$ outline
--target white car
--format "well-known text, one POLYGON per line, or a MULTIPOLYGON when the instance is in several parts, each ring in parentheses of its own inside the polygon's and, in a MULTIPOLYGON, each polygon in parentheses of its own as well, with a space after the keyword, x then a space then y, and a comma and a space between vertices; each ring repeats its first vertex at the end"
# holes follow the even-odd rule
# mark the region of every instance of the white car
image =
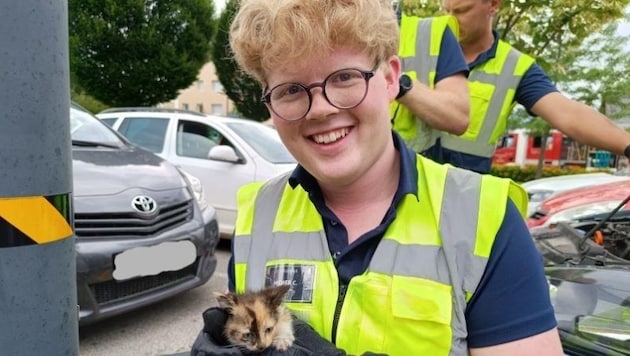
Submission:
POLYGON ((141 107, 108 109, 96 115, 123 135, 131 142, 155 153, 185 170, 199 179, 203 187, 206 200, 216 209, 221 237, 228 238, 232 236, 236 217, 236 192, 243 185, 250 182, 267 180, 272 177, 295 168, 296 162, 281 141, 275 129, 252 120, 214 116, 189 111, 141 107))
POLYGON ((528 216, 531 216, 542 202, 553 194, 576 188, 588 186, 628 180, 630 177, 611 174, 600 172, 594 173, 587 173, 566 175, 542 178, 526 182, 521 184, 527 192, 529 197, 528 216))

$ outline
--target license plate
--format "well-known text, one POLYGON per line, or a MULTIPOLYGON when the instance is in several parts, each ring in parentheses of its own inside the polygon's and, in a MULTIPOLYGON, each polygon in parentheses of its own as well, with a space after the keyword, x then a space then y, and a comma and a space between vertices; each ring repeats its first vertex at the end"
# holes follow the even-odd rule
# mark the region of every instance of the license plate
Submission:
POLYGON ((196 258, 196 250, 195 245, 190 241, 184 240, 175 242, 166 242, 161 244, 145 247, 139 247, 127 250, 115 256, 113 276, 115 280, 124 280, 144 276, 156 275, 162 272, 179 270, 193 263, 196 258))

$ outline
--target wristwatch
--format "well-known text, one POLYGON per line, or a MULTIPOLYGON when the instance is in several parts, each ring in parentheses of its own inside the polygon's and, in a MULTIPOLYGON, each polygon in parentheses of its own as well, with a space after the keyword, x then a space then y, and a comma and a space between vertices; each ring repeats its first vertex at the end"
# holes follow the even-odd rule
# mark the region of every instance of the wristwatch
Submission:
POLYGON ((400 99, 402 97, 413 88, 413 82, 411 78, 406 74, 404 73, 400 76, 399 81, 399 92, 397 96, 396 95, 396 100, 400 99))

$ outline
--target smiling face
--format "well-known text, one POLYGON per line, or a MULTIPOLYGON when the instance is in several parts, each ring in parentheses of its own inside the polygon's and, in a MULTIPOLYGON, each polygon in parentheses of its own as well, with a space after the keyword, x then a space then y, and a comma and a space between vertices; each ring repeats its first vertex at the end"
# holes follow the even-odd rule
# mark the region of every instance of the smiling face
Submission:
POLYGON ((492 20, 500 6, 500 0, 443 0, 443 4, 444 8, 447 13, 456 17, 459 23, 460 29, 460 43, 464 46, 475 43, 477 41, 486 37, 490 33, 492 26, 492 20))
MULTIPOLYGON (((279 117, 270 110, 275 125, 283 142, 298 162, 322 184, 331 184, 337 186, 350 184, 359 179, 372 169, 378 169, 379 165, 393 149, 389 109, 389 104, 396 96, 398 89, 398 77, 400 73, 400 63, 397 57, 393 56, 376 67, 373 77, 369 79, 367 93, 362 103, 351 109, 338 109, 327 101, 319 87, 311 88, 312 100, 311 108, 303 119, 295 121, 287 121, 279 117)), ((272 88, 280 84, 289 82, 307 85, 322 81, 331 73, 341 69, 352 68, 369 71, 375 67, 375 60, 363 52, 346 48, 338 48, 299 64, 289 63, 265 74, 268 79, 267 87, 272 88)))

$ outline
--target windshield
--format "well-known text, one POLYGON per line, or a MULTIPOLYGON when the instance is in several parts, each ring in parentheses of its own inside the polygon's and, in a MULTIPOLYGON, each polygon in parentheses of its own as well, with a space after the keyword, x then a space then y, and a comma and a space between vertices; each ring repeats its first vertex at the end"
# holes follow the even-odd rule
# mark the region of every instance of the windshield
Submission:
POLYGON ((276 130, 261 124, 235 123, 230 122, 227 125, 256 151, 261 157, 270 162, 278 164, 281 163, 295 163, 295 160, 281 141, 279 136, 276 130))
POLYGON ((73 105, 70 109, 70 121, 71 137, 73 142, 78 142, 91 143, 108 146, 120 146, 124 143, 112 130, 93 115, 73 105))
POLYGON ((623 269, 585 268, 555 268, 551 267, 546 270, 550 287, 550 295, 558 323, 560 329, 579 331, 584 337, 604 344, 608 347, 628 350, 630 346, 630 284, 629 271, 623 269))

